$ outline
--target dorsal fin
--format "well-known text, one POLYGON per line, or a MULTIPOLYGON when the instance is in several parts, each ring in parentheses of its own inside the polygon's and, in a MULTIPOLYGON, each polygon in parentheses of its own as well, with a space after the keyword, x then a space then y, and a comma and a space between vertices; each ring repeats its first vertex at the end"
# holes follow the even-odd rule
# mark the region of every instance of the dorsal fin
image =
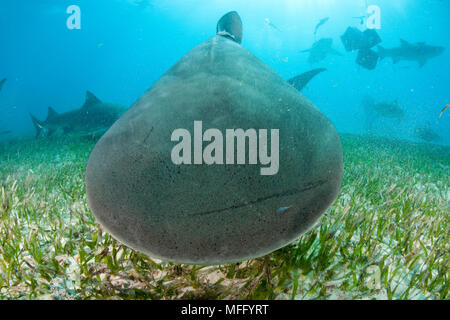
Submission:
POLYGON ((407 41, 403 39, 400 39, 401 45, 403 47, 407 47, 412 45, 407 41))
POLYGON ((82 108, 88 108, 94 105, 101 103, 101 99, 100 101, 94 94, 89 91, 87 91, 86 94, 86 99, 84 104, 82 108))
POLYGON ((219 21, 217 25, 217 35, 223 36, 236 42, 241 44, 242 40, 242 23, 241 19, 239 15, 235 10, 224 15, 219 21))
POLYGON ((52 107, 48 107, 48 115, 46 121, 50 120, 55 117, 59 115, 52 107))

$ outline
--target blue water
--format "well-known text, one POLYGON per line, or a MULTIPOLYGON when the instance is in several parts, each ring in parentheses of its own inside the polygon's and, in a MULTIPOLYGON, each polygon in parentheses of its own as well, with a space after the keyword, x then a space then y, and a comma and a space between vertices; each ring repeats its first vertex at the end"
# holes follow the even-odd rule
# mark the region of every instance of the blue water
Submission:
POLYGON ((388 119, 377 120, 375 127, 376 134, 395 138, 416 140, 412 133, 416 125, 427 124, 442 137, 441 144, 450 144, 450 109, 438 120, 441 109, 450 102, 449 94, 450 74, 449 1, 431 0, 256 0, 252 1, 232 0, 73 0, 69 1, 45 0, 0 1, 0 78, 9 78, 0 94, 0 130, 13 130, 11 137, 33 136, 34 131, 28 112, 44 120, 49 105, 61 113, 83 105, 85 91, 90 90, 104 101, 130 106, 166 71, 192 48, 215 34, 215 27, 219 18, 228 11, 238 10, 244 24, 244 46, 260 58, 286 79, 316 67, 324 67, 329 70, 315 78, 303 92, 336 126, 341 133, 364 133, 364 111, 360 104, 365 94, 369 94, 379 101, 398 101, 408 117, 400 122, 388 119), (414 62, 403 62, 394 65, 390 59, 381 60, 376 69, 371 71, 363 69, 355 63, 356 53, 346 53, 340 39, 348 26, 360 26, 359 21, 351 17, 364 15, 367 5, 378 5, 381 10, 381 29, 377 31, 383 40, 382 45, 389 48, 399 46, 399 39, 446 47, 444 54, 429 61, 422 69, 414 62), (331 56, 319 64, 311 66, 307 61, 308 55, 299 51, 310 48, 314 40, 314 27, 324 16, 331 19, 318 30, 317 38, 330 37, 334 39, 334 48, 344 56, 331 56), (65 24, 69 15, 65 12, 69 5, 78 5, 81 10, 81 30, 69 30, 65 24), (266 23, 267 18, 276 28, 266 23))

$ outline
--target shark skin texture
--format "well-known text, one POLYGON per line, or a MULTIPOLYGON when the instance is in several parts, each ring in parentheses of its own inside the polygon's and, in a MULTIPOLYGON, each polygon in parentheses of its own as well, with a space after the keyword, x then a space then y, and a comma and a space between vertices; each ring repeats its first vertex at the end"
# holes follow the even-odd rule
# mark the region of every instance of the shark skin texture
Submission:
POLYGON ((253 54, 241 46, 242 25, 237 12, 230 12, 219 21, 216 35, 191 50, 156 82, 106 133, 97 143, 89 158, 86 170, 86 186, 88 203, 94 215, 103 228, 121 242, 149 256, 172 262, 206 265, 236 262, 265 255, 288 244, 312 227, 338 196, 342 181, 343 159, 340 137, 331 122, 303 95, 253 54), (172 143, 170 134, 179 128, 192 129, 193 121, 203 121, 204 128, 216 128, 222 131, 235 128, 280 129, 280 168, 276 175, 260 175, 260 165, 221 165, 217 164, 175 165, 171 160, 172 143))

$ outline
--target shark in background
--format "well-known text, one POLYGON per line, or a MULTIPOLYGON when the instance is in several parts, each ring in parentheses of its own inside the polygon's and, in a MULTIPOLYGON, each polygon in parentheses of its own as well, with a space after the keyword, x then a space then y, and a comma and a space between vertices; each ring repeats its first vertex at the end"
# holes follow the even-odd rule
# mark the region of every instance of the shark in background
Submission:
POLYGON ((322 38, 314 43, 312 47, 309 49, 301 51, 302 52, 308 52, 309 54, 308 61, 310 64, 314 64, 323 61, 327 56, 332 55, 342 56, 343 55, 332 47, 333 43, 333 39, 331 38, 322 38))
POLYGON ((414 129, 414 135, 415 137, 427 142, 435 142, 440 140, 441 138, 435 131, 431 129, 429 124, 426 125, 418 126, 414 129))
POLYGON ((329 18, 330 17, 326 17, 326 18, 321 19, 317 25, 315 26, 314 35, 315 36, 316 36, 318 29, 327 22, 328 22, 329 18))
MULTIPOLYGON (((104 134, 121 115, 128 109, 122 106, 108 103, 104 103, 89 91, 87 91, 85 103, 81 108, 63 113, 59 113, 51 107, 48 108, 48 114, 46 119, 42 121, 30 113, 31 119, 36 131, 36 138, 41 136, 48 137, 55 135, 76 135, 96 138, 104 134)), ((288 82, 296 89, 300 91, 318 74, 326 70, 327 69, 321 68, 308 71, 288 80, 288 82)), ((4 135, 11 133, 10 131, 0 132, 4 135)))
POLYGON ((403 120, 405 117, 405 113, 401 107, 400 106, 397 100, 396 100, 392 102, 378 102, 368 105, 368 107, 373 109, 376 113, 377 115, 381 117, 394 119, 399 120, 403 120))
POLYGON ((427 45, 425 42, 411 43, 405 40, 401 39, 401 46, 394 48, 385 48, 381 46, 378 46, 378 54, 381 59, 387 58, 391 58, 394 64, 395 64, 401 61, 416 61, 421 68, 426 64, 428 60, 440 56, 445 51, 445 47, 427 45))
MULTIPOLYGON (((53 135, 74 134, 81 136, 94 137, 99 137, 125 112, 127 108, 117 105, 102 102, 91 92, 87 91, 85 103, 81 108, 63 113, 58 113, 51 107, 48 108, 48 114, 45 120, 40 120, 30 113, 30 116, 36 132, 36 137, 43 136, 49 137, 53 135)), ((307 84, 318 74, 326 70, 323 67, 306 72, 288 80, 291 85, 299 91, 302 91, 307 84)), ((0 131, 0 136, 10 135, 13 132, 10 130, 0 131)), ((3 78, 0 82, 0 92, 7 79, 3 78)))
POLYGON ((48 136, 66 134, 74 134, 84 136, 91 136, 96 137, 102 134, 128 109, 124 107, 116 104, 104 103, 98 99, 95 95, 87 90, 85 103, 81 108, 63 113, 58 113, 51 107, 48 108, 48 116, 44 121, 38 120, 34 115, 30 113, 31 118, 36 131, 36 137, 43 136, 48 136))
POLYGON ((405 119, 406 115, 404 111, 400 106, 397 100, 393 101, 376 101, 370 96, 366 95, 362 101, 362 106, 365 112, 365 128, 368 133, 372 133, 373 129, 374 122, 379 118, 386 118, 401 121, 405 119))

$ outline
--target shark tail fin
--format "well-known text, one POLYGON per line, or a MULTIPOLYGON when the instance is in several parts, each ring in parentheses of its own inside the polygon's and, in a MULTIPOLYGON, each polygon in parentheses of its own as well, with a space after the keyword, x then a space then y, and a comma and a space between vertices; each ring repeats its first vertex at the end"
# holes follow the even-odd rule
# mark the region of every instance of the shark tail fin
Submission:
POLYGON ((378 54, 381 61, 382 60, 387 57, 387 53, 385 48, 379 45, 377 46, 378 50, 378 54))
POLYGON ((223 36, 236 42, 240 44, 242 43, 242 37, 243 32, 242 23, 241 19, 239 15, 236 11, 231 11, 223 16, 219 21, 217 25, 217 35, 223 36))
POLYGON ((33 114, 29 113, 29 114, 31 118, 36 131, 36 137, 38 137, 39 136, 41 132, 44 127, 42 122, 36 118, 33 114))

